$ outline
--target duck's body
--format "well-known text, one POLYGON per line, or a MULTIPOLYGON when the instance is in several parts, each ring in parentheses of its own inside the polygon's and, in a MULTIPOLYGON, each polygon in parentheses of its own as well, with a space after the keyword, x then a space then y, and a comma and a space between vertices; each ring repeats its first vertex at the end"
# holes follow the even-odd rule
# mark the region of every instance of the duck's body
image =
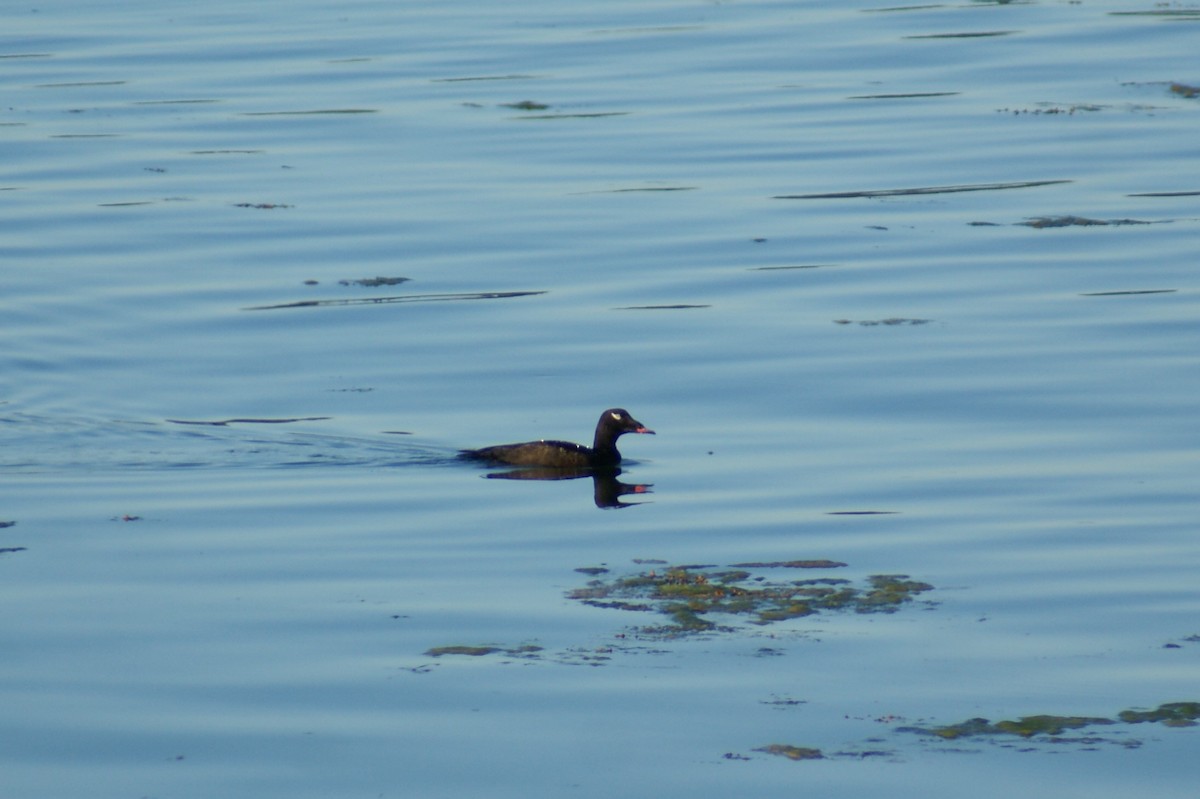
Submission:
POLYGON ((597 424, 592 447, 556 440, 546 440, 493 446, 472 450, 464 450, 459 454, 464 458, 491 461, 513 465, 558 468, 613 468, 621 463, 621 455, 616 446, 617 437, 625 433, 654 434, 653 430, 647 428, 635 419, 625 409, 616 408, 603 411, 597 424))

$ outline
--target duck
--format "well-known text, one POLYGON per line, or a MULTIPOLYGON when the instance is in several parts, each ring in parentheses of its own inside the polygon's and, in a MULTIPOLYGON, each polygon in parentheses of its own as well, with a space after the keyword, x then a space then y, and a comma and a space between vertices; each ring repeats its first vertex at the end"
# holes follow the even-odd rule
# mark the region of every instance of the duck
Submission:
POLYGON ((621 463, 622 457, 616 446, 617 438, 626 433, 654 435, 655 431, 648 428, 623 408, 609 408, 601 414, 597 423, 592 446, 588 447, 576 443, 554 440, 542 440, 461 450, 459 456, 465 459, 523 466, 536 466, 560 469, 613 469, 621 463))

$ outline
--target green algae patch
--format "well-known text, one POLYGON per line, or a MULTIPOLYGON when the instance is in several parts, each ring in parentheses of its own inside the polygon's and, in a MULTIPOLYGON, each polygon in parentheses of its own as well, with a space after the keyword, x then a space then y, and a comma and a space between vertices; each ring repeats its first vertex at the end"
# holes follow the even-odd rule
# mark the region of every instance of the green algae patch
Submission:
POLYGON ((1178 727, 1197 726, 1197 720, 1200 716, 1200 702, 1175 702, 1162 704, 1158 708, 1149 711, 1127 710, 1121 711, 1118 715, 1118 719, 1123 722, 1128 723, 1161 722, 1166 726, 1178 727))
POLYGON ((542 647, 530 644, 526 644, 515 647, 508 648, 492 645, 473 646, 469 645, 454 645, 429 648, 425 653, 428 657, 461 656, 479 657, 497 653, 501 653, 513 657, 531 657, 542 651, 542 647))
POLYGON ((824 755, 820 749, 783 744, 771 744, 753 750, 788 758, 795 761, 824 759, 824 755))
POLYGON ((932 590, 933 585, 908 579, 907 575, 876 575, 868 578, 871 588, 859 598, 855 610, 860 613, 877 612, 892 613, 917 594, 932 590))
POLYGON ((1196 726, 1200 713, 1200 702, 1174 702, 1163 704, 1152 710, 1122 710, 1115 718, 1076 716, 1062 716, 1045 714, 1026 716, 1018 719, 994 722, 981 718, 976 718, 952 725, 923 728, 915 727, 902 727, 897 731, 918 733, 948 740, 986 736, 1009 735, 1030 739, 1040 736, 1049 741, 1059 741, 1064 732, 1100 726, 1157 722, 1173 727, 1196 726))
POLYGON ((1024 738, 1031 738, 1038 735, 1057 736, 1068 730, 1076 730, 1097 725, 1112 725, 1114 721, 1109 718, 1044 715, 1033 715, 1014 720, 1005 720, 993 723, 981 718, 971 719, 958 724, 919 730, 943 739, 948 740, 987 735, 1015 735, 1024 738))
POLYGON ((793 580, 768 579, 754 568, 841 568, 844 562, 808 560, 761 563, 741 563, 723 569, 715 566, 670 566, 607 580, 594 578, 585 587, 569 591, 568 597, 594 607, 653 612, 669 617, 669 625, 642 628, 642 632, 671 636, 722 629, 712 615, 762 626, 824 612, 892 613, 934 587, 927 583, 912 580, 906 575, 875 575, 868 578, 865 586, 855 586, 849 580, 832 578, 793 580))
POLYGON ((502 651, 500 647, 494 646, 481 646, 452 645, 448 646, 434 647, 426 651, 425 654, 431 657, 437 657, 453 655, 478 657, 502 651))

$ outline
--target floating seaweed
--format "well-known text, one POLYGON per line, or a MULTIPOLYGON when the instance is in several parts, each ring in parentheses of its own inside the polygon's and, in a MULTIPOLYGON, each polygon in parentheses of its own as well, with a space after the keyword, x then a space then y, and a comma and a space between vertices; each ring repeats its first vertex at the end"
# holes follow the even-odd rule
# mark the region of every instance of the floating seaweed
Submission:
POLYGON ((527 657, 540 652, 542 647, 530 644, 526 644, 511 648, 506 648, 494 645, 453 645, 434 647, 426 651, 426 655, 431 657, 454 656, 462 656, 479 657, 497 653, 501 653, 513 657, 527 657))
POLYGON ((783 744, 771 744, 769 745, 757 748, 753 751, 758 751, 787 758, 795 761, 806 760, 823 759, 824 755, 820 749, 783 744))
POLYGON ((900 727, 897 732, 913 732, 946 740, 987 736, 1012 735, 1027 739, 1043 736, 1046 741, 1058 741, 1063 733, 1069 730, 1081 730, 1092 727, 1151 722, 1158 722, 1171 727, 1196 726, 1200 713, 1200 702, 1167 702, 1152 710, 1122 710, 1115 718, 1040 714, 995 722, 982 718, 974 718, 952 725, 929 727, 900 727))
POLYGON ((1153 224, 1147 221, 1132 219, 1116 219, 1108 220, 1096 219, 1071 215, 1063 216, 1041 217, 1032 218, 1018 224, 1038 229, 1079 226, 1085 227, 1098 226, 1120 226, 1153 224))
POLYGON ((755 575, 749 568, 834 568, 846 566, 841 562, 820 560, 797 560, 771 563, 747 563, 724 568, 709 566, 673 566, 609 580, 594 579, 584 587, 569 592, 568 597, 594 607, 657 613, 671 619, 668 625, 641 628, 643 633, 673 636, 723 629, 709 616, 740 617, 752 624, 763 625, 830 611, 849 611, 857 613, 892 613, 921 593, 932 590, 932 585, 912 580, 906 575, 875 575, 868 577, 866 587, 854 587, 849 580, 833 578, 774 581, 755 575))

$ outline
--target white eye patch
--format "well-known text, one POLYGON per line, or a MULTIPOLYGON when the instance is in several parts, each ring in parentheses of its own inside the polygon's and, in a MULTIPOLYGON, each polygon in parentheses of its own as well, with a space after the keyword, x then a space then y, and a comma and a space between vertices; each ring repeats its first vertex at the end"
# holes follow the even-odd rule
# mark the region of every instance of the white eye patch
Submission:
POLYGON ((618 413, 614 412, 609 415, 613 418, 613 419, 617 421, 621 421, 623 417, 618 413))

